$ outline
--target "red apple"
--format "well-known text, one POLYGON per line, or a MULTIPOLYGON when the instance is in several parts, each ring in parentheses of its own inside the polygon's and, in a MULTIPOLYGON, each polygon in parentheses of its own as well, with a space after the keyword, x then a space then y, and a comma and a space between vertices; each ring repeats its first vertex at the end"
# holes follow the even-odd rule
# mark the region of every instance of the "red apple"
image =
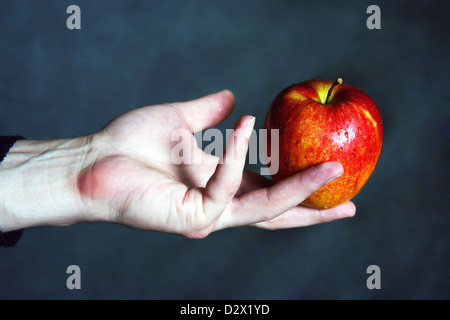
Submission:
MULTIPOLYGON (((344 166, 344 174, 319 190, 305 200, 302 204, 319 209, 331 208, 347 201, 354 197, 366 183, 374 170, 382 150, 383 129, 382 120, 378 109, 375 103, 366 93, 355 87, 342 83, 342 79, 336 81, 313 80, 291 85, 280 92, 273 101, 268 111, 264 125, 270 135, 272 129, 279 129, 279 167, 277 172, 271 172, 274 181, 276 182, 297 172, 327 161, 338 161, 344 166)), ((268 152, 271 153, 269 142, 268 152)), ((272 141, 268 136, 267 142, 272 141)))

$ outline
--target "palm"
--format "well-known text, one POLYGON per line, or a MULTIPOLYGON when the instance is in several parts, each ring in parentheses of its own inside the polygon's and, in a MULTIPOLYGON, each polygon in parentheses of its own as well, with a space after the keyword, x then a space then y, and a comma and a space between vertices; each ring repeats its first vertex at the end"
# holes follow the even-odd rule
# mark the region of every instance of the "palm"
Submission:
POLYGON ((115 152, 125 154, 134 160, 140 161, 148 166, 147 169, 158 172, 173 182, 178 182, 193 187, 204 187, 207 181, 214 171, 218 158, 205 153, 197 146, 195 139, 181 112, 177 108, 170 105, 163 105, 140 108, 127 113, 108 124, 104 130, 109 136, 111 143, 115 152), (195 153, 188 160, 178 164, 174 161, 175 153, 174 148, 181 145, 185 153, 189 150, 195 153), (188 142, 184 140, 188 135, 184 134, 184 139, 180 139, 174 132, 181 132, 190 133, 188 142))

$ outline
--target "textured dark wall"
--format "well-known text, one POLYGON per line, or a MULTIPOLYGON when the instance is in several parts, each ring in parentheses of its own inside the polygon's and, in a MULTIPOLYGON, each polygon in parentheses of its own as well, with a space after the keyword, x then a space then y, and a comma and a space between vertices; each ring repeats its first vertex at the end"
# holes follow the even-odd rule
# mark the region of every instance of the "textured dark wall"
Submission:
POLYGON ((201 240, 189 240, 178 236, 148 232, 108 224, 84 224, 58 228, 43 227, 27 230, 17 248, 0 250, 0 298, 165 299, 178 298, 319 299, 446 299, 450 298, 449 257, 448 251, 449 237, 449 60, 448 23, 445 18, 450 9, 449 1, 255 1, 251 0, 189 1, 52 1, 0 0, 0 135, 21 134, 31 139, 50 139, 85 135, 99 129, 112 118, 135 107, 171 101, 183 101, 226 88, 235 92, 237 103, 235 111, 219 128, 230 128, 241 115, 256 115, 256 129, 262 128, 265 113, 273 97, 287 85, 313 78, 335 79, 340 76, 344 81, 365 91, 378 103, 386 127, 384 145, 378 166, 365 188, 354 200, 358 211, 354 218, 305 228, 270 232, 248 227, 219 231, 201 240), (66 28, 66 9, 71 3, 81 7, 82 29, 70 31, 66 28), (81 267, 82 290, 66 289, 66 268, 73 263, 81 267), (381 30, 368 30, 366 9, 371 3, 381 7, 381 30), (366 268, 373 263, 381 268, 381 290, 368 290, 366 268))

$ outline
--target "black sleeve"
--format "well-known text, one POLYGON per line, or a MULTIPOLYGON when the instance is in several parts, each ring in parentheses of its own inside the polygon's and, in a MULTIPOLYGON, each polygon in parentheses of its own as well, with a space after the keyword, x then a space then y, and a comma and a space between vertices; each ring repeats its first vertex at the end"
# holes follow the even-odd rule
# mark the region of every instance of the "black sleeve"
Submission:
MULTIPOLYGON (((3 233, 1 231, 1 225, 0 228, 0 247, 10 247, 15 246, 21 237, 24 230, 19 230, 3 233)), ((10 149, 16 141, 25 139, 21 136, 0 136, 0 165, 3 160, 10 149)))

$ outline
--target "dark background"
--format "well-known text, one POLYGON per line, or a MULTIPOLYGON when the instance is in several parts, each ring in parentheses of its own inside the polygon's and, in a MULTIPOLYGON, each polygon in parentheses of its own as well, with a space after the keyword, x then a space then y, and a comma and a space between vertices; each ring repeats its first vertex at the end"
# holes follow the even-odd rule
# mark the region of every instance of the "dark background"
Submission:
POLYGON ((178 236, 144 231, 108 224, 83 224, 66 227, 40 227, 27 230, 16 248, 0 250, 0 298, 20 299, 450 299, 449 214, 449 72, 448 1, 253 1, 247 0, 191 1, 49 1, 0 0, 0 135, 22 134, 29 139, 50 139, 81 136, 97 131, 112 118, 135 107, 173 101, 184 101, 226 88, 234 92, 237 103, 235 111, 219 128, 231 128, 240 115, 251 114, 257 117, 255 129, 261 129, 269 103, 279 91, 290 84, 314 78, 333 80, 338 77, 368 93, 377 103, 383 118, 385 131, 383 150, 376 170, 363 190, 354 200, 358 210, 354 218, 298 229, 268 231, 247 227, 218 231, 201 240, 190 240, 178 236), (81 30, 68 31, 66 9, 71 3, 81 7, 81 30), (366 7, 376 3, 381 9, 381 30, 368 30, 366 7), (81 268, 81 290, 68 290, 66 268, 74 263, 81 268), (368 265, 378 265, 381 270, 381 290, 369 290, 366 286, 368 265))

